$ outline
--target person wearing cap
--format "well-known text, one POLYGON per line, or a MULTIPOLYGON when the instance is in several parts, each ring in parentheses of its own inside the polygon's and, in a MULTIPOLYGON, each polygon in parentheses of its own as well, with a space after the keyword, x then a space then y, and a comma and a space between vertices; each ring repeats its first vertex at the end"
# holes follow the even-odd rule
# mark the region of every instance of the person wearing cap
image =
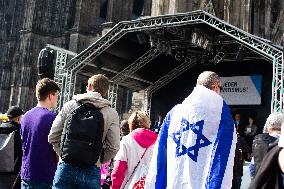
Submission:
POLYGON ((8 134, 14 131, 19 132, 20 128, 20 124, 21 118, 23 114, 23 113, 22 109, 16 106, 13 106, 9 108, 6 114, 7 114, 8 120, 7 122, 3 122, 0 126, 0 133, 3 134, 8 134))
POLYGON ((3 122, 0 126, 0 134, 8 134, 13 132, 14 130, 15 134, 15 155, 21 155, 21 145, 20 128, 20 124, 23 113, 22 109, 16 106, 13 106, 9 108, 6 114, 7 114, 8 120, 7 122, 3 122))
POLYGON ((22 152, 21 147, 22 143, 20 133, 20 124, 22 116, 24 113, 22 109, 16 106, 13 106, 9 108, 6 114, 7 114, 8 120, 7 122, 3 122, 0 126, 0 134, 8 134, 14 132, 15 132, 14 139, 14 159, 16 162, 14 169, 15 172, 19 172, 21 166, 21 162, 22 152))

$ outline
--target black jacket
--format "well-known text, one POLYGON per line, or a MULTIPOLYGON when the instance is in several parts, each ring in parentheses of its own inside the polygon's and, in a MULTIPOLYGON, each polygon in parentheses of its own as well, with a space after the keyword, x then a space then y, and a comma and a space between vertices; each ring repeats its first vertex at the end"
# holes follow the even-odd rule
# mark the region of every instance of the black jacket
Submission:
POLYGON ((236 149, 235 152, 234 163, 233 172, 234 178, 240 177, 243 176, 243 171, 244 157, 244 153, 245 153, 249 152, 249 148, 244 138, 239 135, 237 137, 236 149))
POLYGON ((7 121, 9 122, 5 122, 0 125, 0 134, 8 134, 13 132, 14 130, 15 132, 14 141, 15 159, 18 157, 21 158, 22 154, 22 143, 20 133, 20 124, 17 123, 13 121, 7 121))
POLYGON ((14 131, 16 131, 14 132, 20 131, 20 124, 17 123, 13 121, 9 121, 7 122, 3 122, 0 126, 0 134, 8 134, 14 131))
POLYGON ((249 189, 283 189, 283 183, 281 174, 282 172, 279 165, 278 160, 279 152, 283 149, 281 148, 282 147, 276 146, 270 150, 265 156, 257 173, 251 183, 249 189))
POLYGON ((255 175, 258 171, 259 167, 260 167, 264 157, 271 149, 277 145, 278 145, 278 139, 272 136, 271 136, 267 133, 261 133, 263 134, 259 134, 254 138, 252 146, 252 150, 254 159, 255 173, 255 175))

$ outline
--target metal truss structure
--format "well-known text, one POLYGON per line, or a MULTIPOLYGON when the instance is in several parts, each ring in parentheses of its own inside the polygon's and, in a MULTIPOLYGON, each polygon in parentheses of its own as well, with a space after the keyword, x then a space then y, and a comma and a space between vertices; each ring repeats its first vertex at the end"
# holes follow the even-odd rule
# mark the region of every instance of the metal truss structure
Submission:
POLYGON ((112 107, 115 108, 116 108, 118 96, 118 84, 114 83, 111 83, 108 93, 108 98, 110 101, 112 107))
POLYGON ((152 60, 158 56, 162 53, 158 48, 151 48, 150 50, 145 53, 145 54, 140 57, 135 61, 124 69, 111 79, 113 83, 119 83, 123 81, 131 75, 144 66, 152 60))
POLYGON ((64 96, 66 93, 64 92, 65 86, 65 75, 66 75, 64 67, 65 67, 67 61, 67 57, 70 56, 74 57, 74 56, 78 55, 75 53, 67 50, 53 45, 47 44, 46 47, 52 49, 56 51, 55 70, 55 75, 54 80, 58 85, 61 90, 60 92, 59 90, 59 95, 58 104, 56 109, 57 113, 62 106, 63 106, 63 102, 64 96))
POLYGON ((140 57, 135 61, 124 69, 111 79, 112 83, 111 86, 109 90, 108 97, 112 105, 112 107, 116 108, 118 96, 118 84, 126 79, 131 75, 144 66, 152 60, 158 56, 162 53, 158 48, 150 48, 150 50, 140 57))
POLYGON ((189 58, 191 57, 186 57, 184 60, 184 62, 178 66, 162 77, 153 84, 146 88, 145 90, 145 94, 146 98, 144 102, 144 111, 148 112, 149 116, 150 114, 151 106, 151 102, 152 94, 157 91, 161 88, 169 83, 174 79, 197 64, 196 59, 195 57, 189 58))
MULTIPOLYGON (((65 75, 55 75, 63 88, 64 95, 60 97, 62 102, 68 101, 74 93, 74 86, 77 74, 84 66, 89 64, 98 56, 109 47, 126 34, 130 32, 147 31, 165 28, 177 28, 189 25, 202 23, 217 30, 233 39, 238 43, 242 45, 273 63, 273 75, 272 92, 271 111, 282 111, 283 107, 283 52, 268 43, 264 40, 250 34, 231 25, 204 11, 194 11, 194 12, 174 14, 175 15, 166 15, 131 21, 124 21, 119 23, 97 41, 90 46, 75 57, 62 68, 65 75)), ((130 69, 117 74, 114 79, 118 81, 125 78, 126 74, 130 73, 130 70, 134 72, 135 70, 140 69, 138 65, 137 68, 132 70, 130 69)), ((151 87, 155 89, 164 82, 155 82, 151 87)), ((181 71, 178 69, 172 72, 176 74, 181 71)), ((115 94, 110 97, 114 98, 115 94)))

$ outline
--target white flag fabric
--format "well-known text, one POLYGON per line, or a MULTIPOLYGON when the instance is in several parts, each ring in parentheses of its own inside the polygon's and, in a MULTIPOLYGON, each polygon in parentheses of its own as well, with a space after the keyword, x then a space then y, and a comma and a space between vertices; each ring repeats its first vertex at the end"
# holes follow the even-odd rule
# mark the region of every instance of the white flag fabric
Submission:
POLYGON ((145 188, 150 189, 230 189, 232 184, 235 147, 237 139, 233 122, 229 108, 220 95, 209 89, 203 86, 197 85, 192 92, 181 104, 175 106, 167 115, 162 124, 160 133, 155 145, 149 170, 147 175, 145 188))

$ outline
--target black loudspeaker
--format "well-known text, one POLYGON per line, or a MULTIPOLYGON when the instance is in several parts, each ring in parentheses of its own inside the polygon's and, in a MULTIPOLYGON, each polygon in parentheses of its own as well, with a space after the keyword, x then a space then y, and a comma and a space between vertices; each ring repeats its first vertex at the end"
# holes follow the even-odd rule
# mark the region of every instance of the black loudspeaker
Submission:
POLYGON ((54 63, 55 54, 54 50, 52 50, 48 48, 45 48, 41 50, 38 57, 37 66, 38 70, 38 74, 41 79, 44 78, 54 79, 55 66, 54 63))

